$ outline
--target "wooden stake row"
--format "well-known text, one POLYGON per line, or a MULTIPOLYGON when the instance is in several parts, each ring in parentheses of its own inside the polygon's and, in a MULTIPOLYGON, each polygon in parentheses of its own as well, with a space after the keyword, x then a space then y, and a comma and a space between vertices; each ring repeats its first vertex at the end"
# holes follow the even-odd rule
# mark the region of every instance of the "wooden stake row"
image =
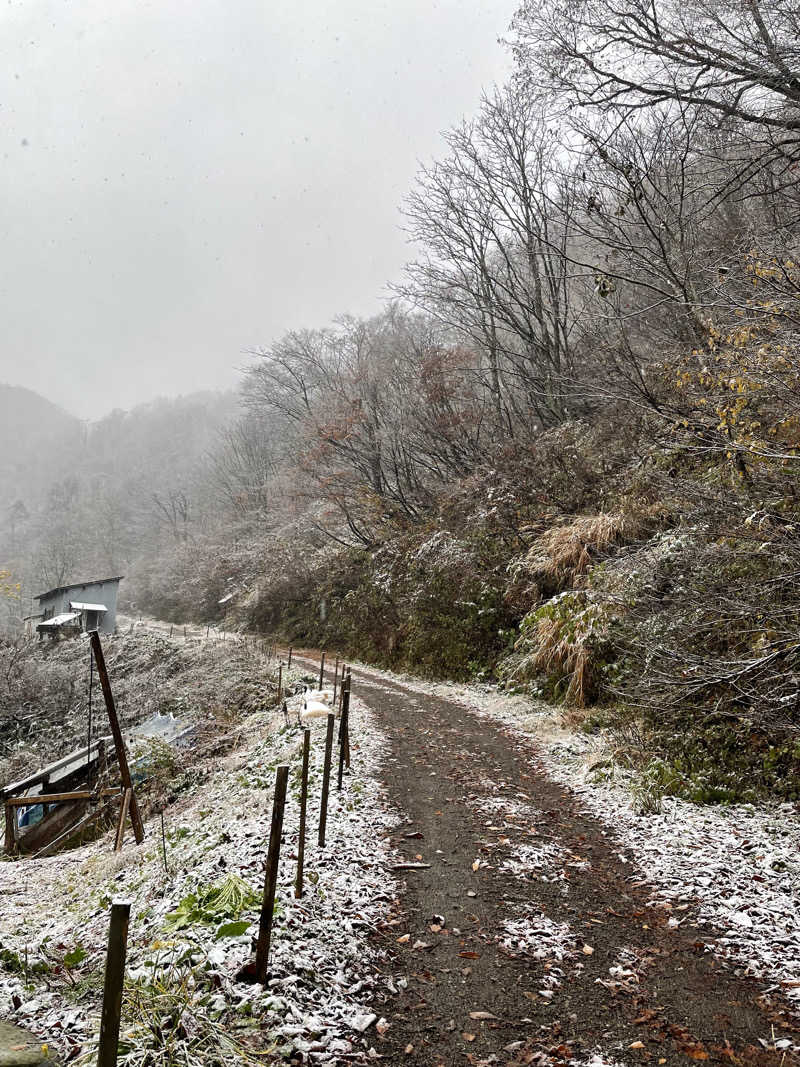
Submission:
MULTIPOLYGON (((130 906, 130 902, 113 902, 111 910, 98 1055, 98 1067, 115 1067, 117 1062, 130 906)), ((267 982, 273 917, 277 887, 281 839, 286 802, 289 766, 284 764, 277 767, 258 937, 256 944, 255 977, 262 984, 267 982)), ((299 831, 295 898, 302 898, 303 888, 311 729, 305 728, 303 734, 299 831)), ((338 789, 342 788, 342 778, 345 762, 349 768, 349 710, 351 679, 350 672, 343 667, 341 687, 341 715, 339 735, 338 789)), ((325 846, 335 715, 328 714, 318 837, 318 846, 325 846)), ((126 785, 123 772, 123 811, 130 811, 133 822, 136 800, 131 785, 126 785)), ((105 665, 101 654, 97 662, 102 685, 105 672, 105 665)), ((162 816, 162 844, 166 870, 166 852, 162 816)), ((117 833, 119 839, 124 822, 121 818, 117 833)), ((322 682, 323 668, 319 675, 322 682)))
MULTIPOLYGON (((286 798, 286 782, 288 775, 288 765, 277 767, 270 838, 255 963, 256 980, 266 982, 276 886, 281 834, 286 798)), ((304 728, 303 737, 297 867, 294 885, 294 897, 299 899, 303 897, 311 730, 304 728)), ((325 848, 335 725, 335 714, 329 713, 327 723, 317 843, 320 848, 325 848)), ((339 752, 337 789, 342 790, 344 765, 349 766, 349 710, 351 678, 348 670, 341 683, 342 709, 338 741, 339 752)))

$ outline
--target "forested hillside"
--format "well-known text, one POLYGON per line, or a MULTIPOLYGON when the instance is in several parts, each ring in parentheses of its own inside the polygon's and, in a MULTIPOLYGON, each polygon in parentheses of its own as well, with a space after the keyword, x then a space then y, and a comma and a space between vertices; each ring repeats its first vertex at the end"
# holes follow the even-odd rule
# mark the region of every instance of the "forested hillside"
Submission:
POLYGON ((206 471, 208 456, 237 407, 234 396, 199 394, 143 406, 129 412, 117 411, 95 422, 81 422, 27 389, 0 388, 0 419, 4 493, 0 508, 0 567, 21 587, 17 596, 3 599, 6 616, 14 620, 32 610, 32 595, 68 580, 127 572, 136 559, 159 553, 168 543, 186 541, 189 526, 198 533, 216 506, 206 471))
MULTIPOLYGON (((800 752, 800 498, 798 163, 800 35, 796 10, 785 5, 584 0, 570 6, 523 3, 509 32, 515 73, 445 136, 441 157, 423 168, 403 207, 412 260, 385 309, 366 321, 344 316, 327 327, 311 324, 255 349, 241 386, 241 409, 210 447, 220 408, 199 400, 107 420, 90 432, 78 497, 93 515, 92 559, 104 570, 130 569, 126 596, 167 620, 215 618, 223 594, 238 625, 431 675, 496 679, 560 702, 589 729, 609 729, 622 759, 638 764, 655 788, 701 799, 734 799, 766 789, 796 797, 800 752), (138 470, 159 473, 154 488, 137 489, 138 470), (133 448, 128 433, 139 421, 149 446, 133 448), (91 456, 126 455, 123 469, 91 456)), ((56 582, 79 562, 56 558, 72 538, 75 496, 66 480, 37 539, 40 574, 56 582)))

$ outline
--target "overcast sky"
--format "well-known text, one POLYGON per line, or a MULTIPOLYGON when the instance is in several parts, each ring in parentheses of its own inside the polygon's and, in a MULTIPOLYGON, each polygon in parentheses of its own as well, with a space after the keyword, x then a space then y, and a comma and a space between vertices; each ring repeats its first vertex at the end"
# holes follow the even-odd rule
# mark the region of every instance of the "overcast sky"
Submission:
POLYGON ((0 293, 3 327, 0 342, 0 380, 33 388, 85 418, 156 397, 233 385, 248 350, 298 326, 322 325, 338 312, 372 314, 408 256, 398 208, 420 162, 440 153, 439 133, 475 108, 482 88, 505 77, 509 60, 497 41, 513 14, 513 0, 121 0, 14 0, 0 9, 0 293))

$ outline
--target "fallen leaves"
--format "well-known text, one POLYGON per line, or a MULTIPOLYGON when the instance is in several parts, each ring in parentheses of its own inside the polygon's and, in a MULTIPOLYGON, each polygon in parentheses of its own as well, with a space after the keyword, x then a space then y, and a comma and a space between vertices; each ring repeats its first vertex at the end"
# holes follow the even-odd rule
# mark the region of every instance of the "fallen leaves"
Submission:
POLYGON ((692 1045, 685 1045, 681 1047, 681 1052, 685 1055, 694 1060, 700 1061, 709 1059, 709 1053, 699 1043, 692 1045))
POLYGON ((364 1033, 371 1025, 377 1021, 377 1016, 372 1013, 367 1014, 362 1014, 354 1016, 350 1022, 351 1028, 360 1033, 364 1033))

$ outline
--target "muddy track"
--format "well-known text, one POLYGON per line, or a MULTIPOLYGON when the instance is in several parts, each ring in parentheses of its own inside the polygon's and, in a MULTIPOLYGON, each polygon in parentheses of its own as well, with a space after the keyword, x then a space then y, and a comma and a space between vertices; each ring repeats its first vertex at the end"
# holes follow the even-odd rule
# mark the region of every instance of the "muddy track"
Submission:
POLYGON ((780 1006, 766 1001, 757 982, 736 977, 713 950, 714 931, 695 923, 690 910, 677 917, 635 873, 601 821, 581 810, 580 800, 545 775, 534 745, 454 702, 422 694, 367 671, 353 671, 359 696, 375 711, 391 742, 385 782, 391 800, 409 819, 393 836, 393 843, 407 861, 431 865, 403 872, 407 886, 394 914, 377 937, 391 960, 387 974, 397 989, 374 1007, 391 1025, 375 1046, 390 1063, 430 1065, 467 1063, 542 1064, 588 1061, 598 1051, 607 1062, 675 1064, 691 1060, 753 1065, 791 1063, 786 1055, 765 1050, 758 1041, 795 1033, 780 1006), (522 947, 514 937, 502 941, 505 921, 525 916, 543 931, 522 947))

